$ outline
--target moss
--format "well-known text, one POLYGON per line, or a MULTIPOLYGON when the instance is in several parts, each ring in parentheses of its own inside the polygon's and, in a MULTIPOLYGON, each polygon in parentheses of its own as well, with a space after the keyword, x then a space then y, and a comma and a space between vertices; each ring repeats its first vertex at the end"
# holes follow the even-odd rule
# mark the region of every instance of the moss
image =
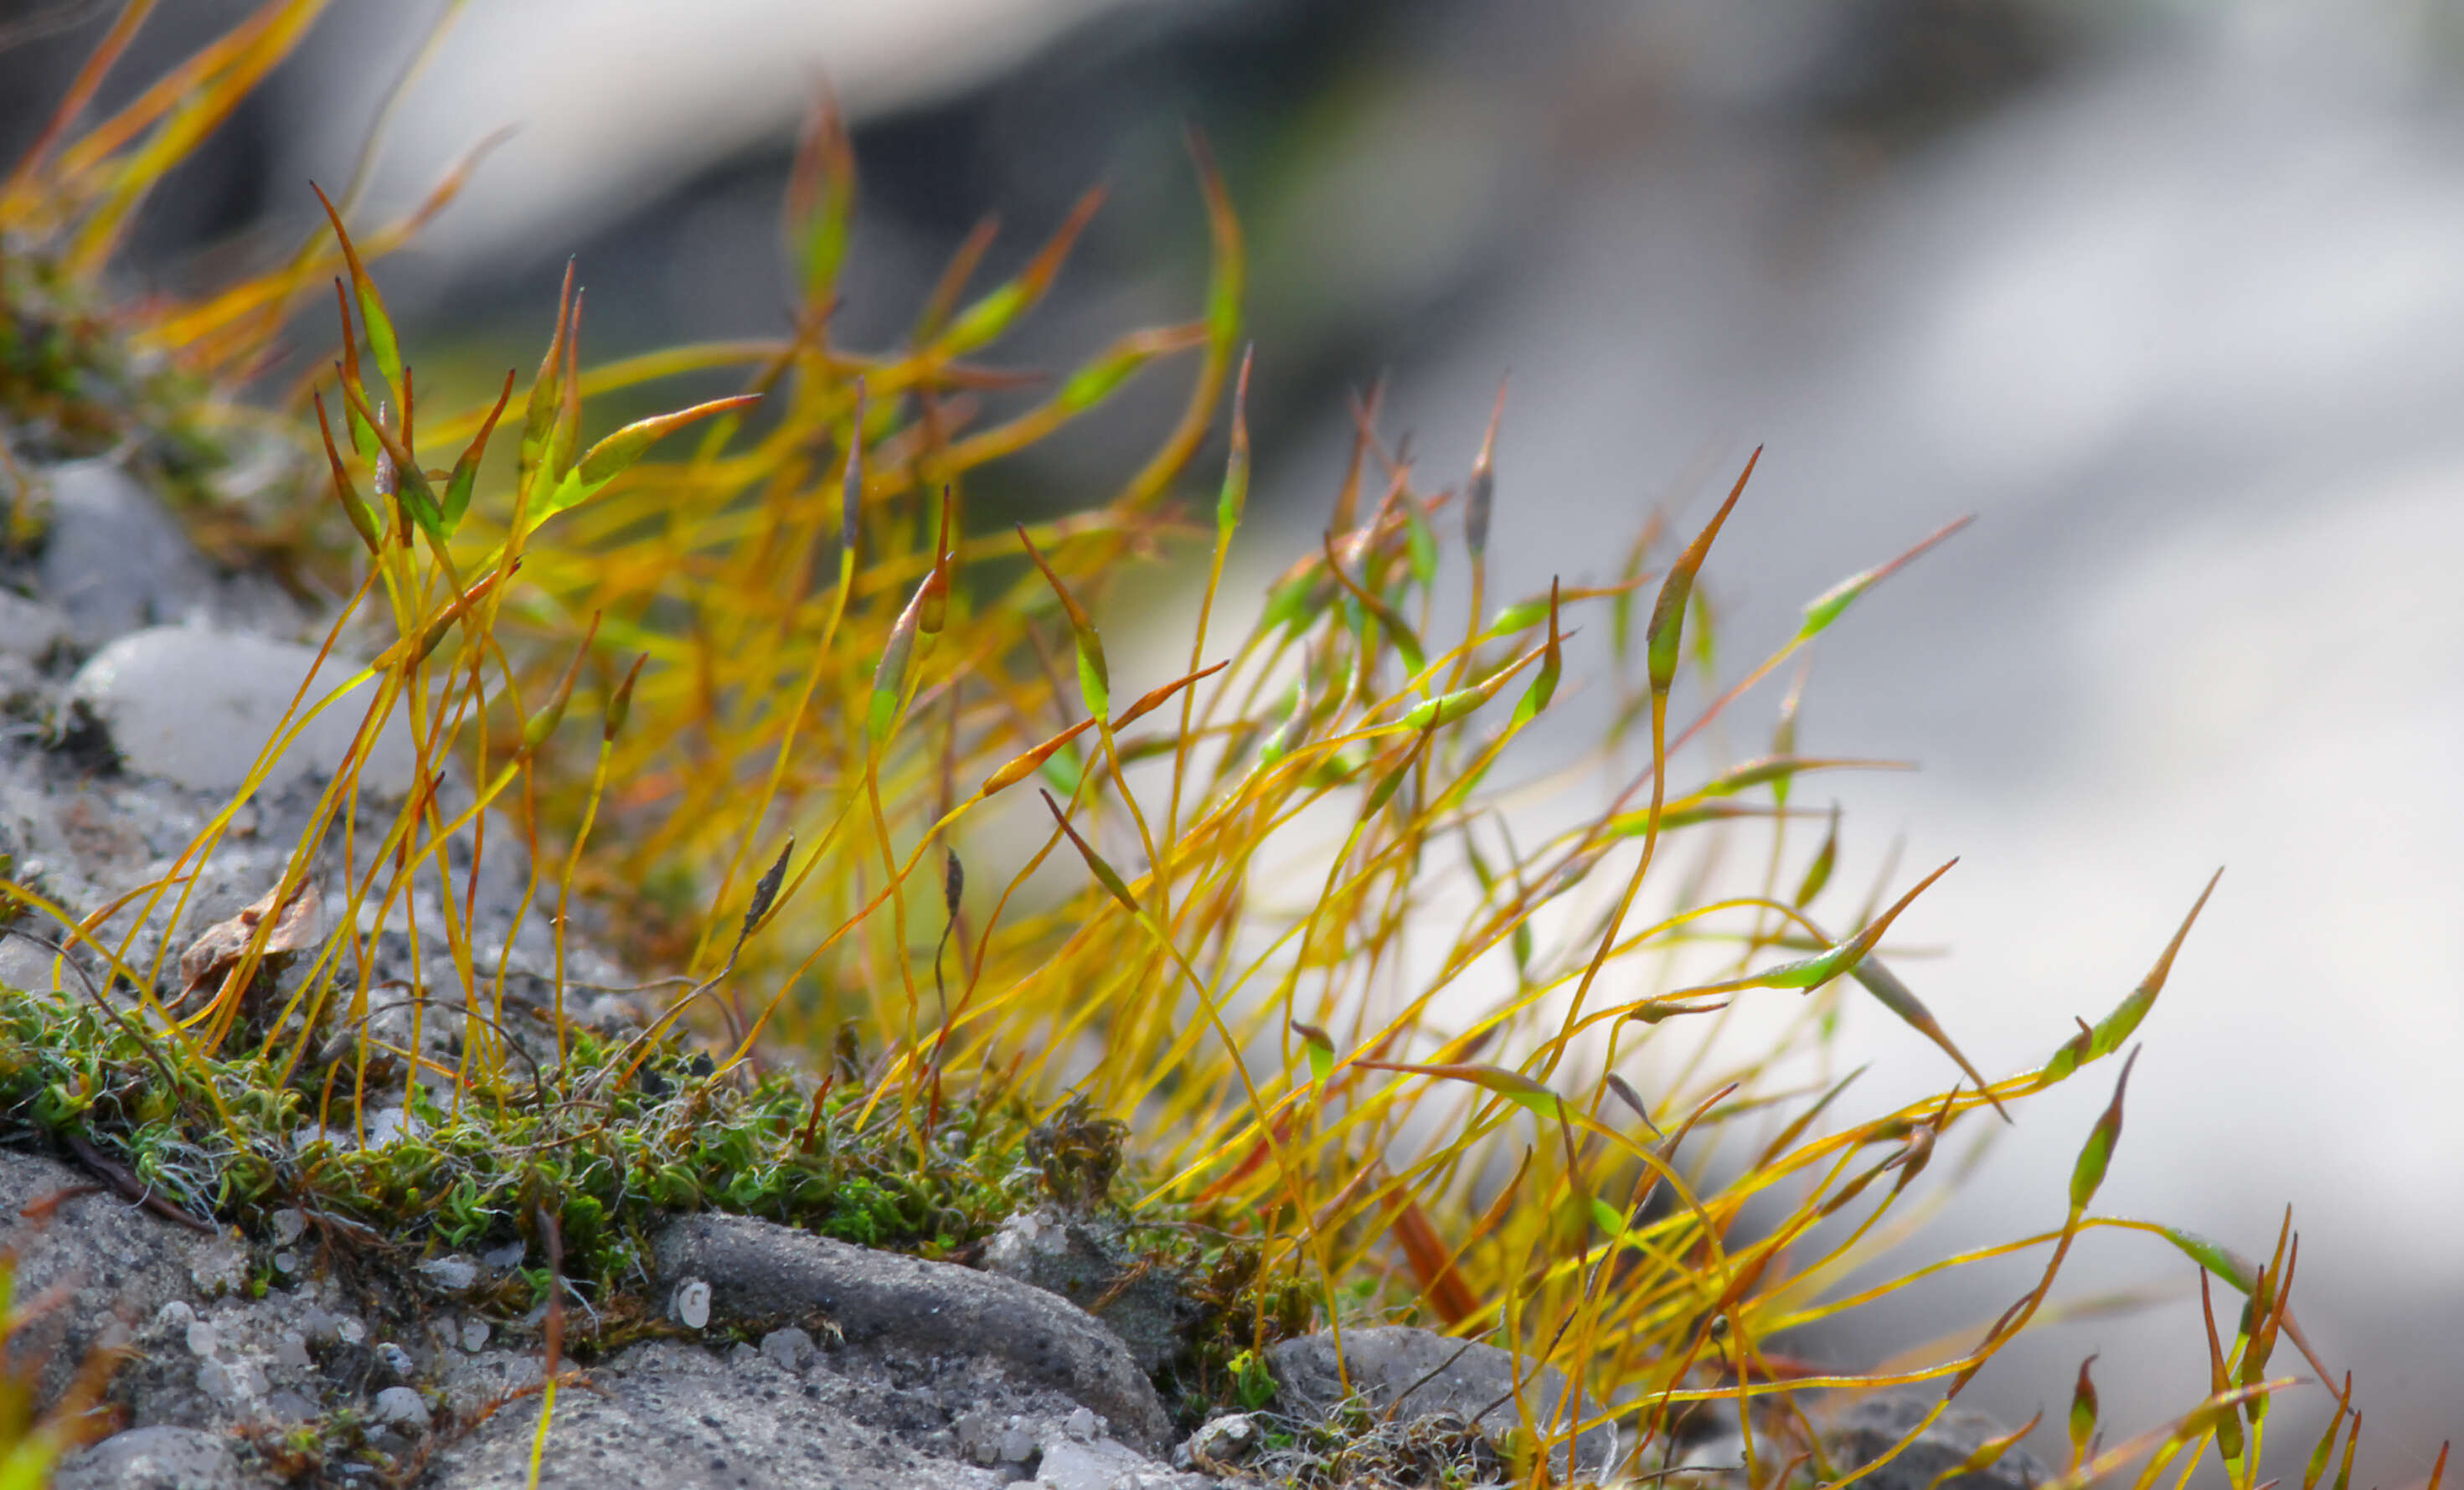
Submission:
MULTIPOLYGON (((863 1245, 943 1258, 977 1244, 1035 1194, 1039 1172, 1025 1158, 1032 1128, 1023 1104, 962 1101, 945 1106, 929 1131, 856 1085, 819 1088, 782 1073, 719 1078, 708 1059, 671 1045, 659 1049, 621 1089, 602 1094, 626 1054, 607 1041, 576 1031, 571 1060, 547 1082, 482 1087, 453 1106, 419 1085, 406 1113, 387 1112, 400 1091, 371 1092, 355 1112, 349 1067, 303 1068, 288 1081, 264 1058, 168 1057, 158 1042, 89 1004, 18 994, 0 1012, 0 1142, 90 1146, 173 1205, 271 1238, 275 1211, 297 1209, 319 1238, 356 1264, 401 1263, 523 1242, 533 1262, 543 1261, 542 1226, 554 1221, 569 1278, 603 1315, 638 1314, 649 1238, 663 1216, 705 1207, 781 1222, 863 1245), (363 1148, 354 1136, 363 1122, 380 1135, 363 1148)), ((551 1281, 544 1265, 511 1274, 479 1301, 510 1313, 543 1303, 551 1281)))
POLYGON ((0 421, 5 421, 11 453, 21 459, 49 462, 121 452, 141 456, 161 477, 174 498, 194 498, 205 475, 223 464, 226 455, 207 418, 209 387, 163 359, 134 350, 125 327, 97 304, 92 288, 64 274, 44 252, 13 248, 0 251, 0 421))

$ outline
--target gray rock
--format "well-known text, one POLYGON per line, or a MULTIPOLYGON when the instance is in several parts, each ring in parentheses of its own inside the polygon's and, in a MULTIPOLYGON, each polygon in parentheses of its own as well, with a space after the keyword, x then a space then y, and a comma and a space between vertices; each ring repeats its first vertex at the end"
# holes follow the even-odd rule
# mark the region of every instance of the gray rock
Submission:
POLYGON ((1184 1351, 1184 1328, 1195 1320, 1199 1307, 1176 1288, 1167 1275, 1140 1266, 1139 1260, 1100 1223, 1046 1208, 1012 1216, 985 1245, 983 1268, 1056 1294, 1091 1312, 1123 1340, 1142 1369, 1154 1375, 1184 1351))
POLYGON ((437 1383, 443 1394, 446 1415, 467 1422, 482 1414, 491 1405, 524 1390, 535 1388, 540 1377, 542 1358, 538 1350, 493 1348, 471 1355, 452 1353, 441 1361, 441 1376, 437 1383))
MULTIPOLYGON (((1458 1340, 1410 1326, 1384 1326, 1343 1330, 1343 1358, 1352 1390, 1381 1410, 1397 1406, 1415 1418, 1449 1413, 1495 1435, 1521 1421, 1515 1395, 1515 1357, 1506 1349, 1481 1343, 1458 1340)), ((1345 1399, 1344 1378, 1338 1371, 1332 1333, 1322 1332, 1279 1344, 1270 1352, 1270 1366, 1278 1383, 1280 1402, 1288 1409, 1323 1412, 1345 1399)), ((1544 1368, 1535 1378, 1526 1373, 1524 1399, 1543 1424, 1567 1420, 1571 1388, 1555 1368, 1544 1368)), ((1582 1433, 1574 1447, 1577 1470, 1595 1473, 1615 1450, 1615 1434, 1605 1425, 1582 1433)))
MULTIPOLYGON (((316 649, 248 635, 190 626, 156 626, 118 638, 88 661, 70 685, 71 706, 105 732, 111 748, 128 771, 203 791, 228 793, 241 785, 306 678, 318 675, 303 700, 303 710, 352 674, 357 664, 332 657, 319 669, 316 649)), ((311 721, 264 776, 263 790, 275 791, 309 774, 329 778, 341 767, 361 729, 365 697, 354 693, 311 721)), ((407 727, 397 715, 364 755, 359 776, 363 788, 387 797, 405 794, 415 778, 415 755, 407 727)))
POLYGON ((69 640, 73 632, 69 617, 56 607, 6 591, 0 591, 0 652, 36 664, 45 663, 62 643, 69 640))
POLYGON ((189 1255, 189 1276, 191 1284, 202 1297, 212 1298, 237 1291, 246 1282, 249 1259, 246 1248, 226 1237, 204 1239, 189 1255))
POLYGON ((1098 1438, 1087 1443, 1067 1438, 1045 1445, 1034 1484, 1055 1490, 1159 1490, 1163 1487, 1203 1483, 1182 1476, 1111 1439, 1098 1438))
POLYGON ((199 1390, 225 1411, 235 1415, 253 1415, 253 1411, 268 1394, 270 1385, 263 1368, 254 1361, 244 1358, 231 1362, 209 1359, 198 1366, 196 1379, 199 1390))
POLYGON ((759 1352, 784 1370, 800 1370, 815 1352, 814 1341, 804 1329, 791 1327, 766 1333, 759 1342, 759 1352))
MULTIPOLYGON (((45 1225, 20 1219, 0 1240, 17 1256, 13 1297, 33 1302, 57 1286, 67 1291, 56 1306, 40 1312, 11 1343, 11 1357, 23 1362, 43 1351, 39 1396, 46 1402, 55 1398, 111 1327, 123 1331, 153 1321, 165 1305, 191 1297, 193 1260, 216 1239, 186 1230, 106 1191, 79 1194, 57 1205, 45 1225)), ((95 1185, 90 1174, 38 1155, 0 1149, 0 1216, 16 1220, 27 1206, 95 1185)))
MULTIPOLYGON (((918 1452, 899 1424, 916 1410, 891 1411, 877 1396, 849 1400, 822 1373, 804 1383, 782 1371, 737 1371, 699 1348, 659 1342, 633 1348, 592 1375, 593 1389, 560 1391, 547 1435, 540 1480, 541 1490, 604 1490, 612 1482, 652 1484, 671 1490, 998 1490, 1008 1481, 994 1471, 918 1452)), ((510 1401, 432 1462, 429 1490, 519 1490, 528 1483, 528 1463, 540 1405, 536 1394, 510 1401)))
POLYGON ((1030 1418, 1022 1414, 977 1410, 957 1413, 951 1423, 958 1454, 970 1462, 986 1467, 1006 1467, 1016 1472, 1007 1479, 1025 1479, 1025 1465, 1039 1455, 1040 1437, 1030 1418))
POLYGON ((225 1435, 184 1427, 155 1426, 122 1432, 68 1457, 51 1481, 55 1490, 249 1490, 256 1482, 243 1474, 231 1440, 225 1435))
POLYGON ((374 1415, 379 1422, 423 1432, 430 1425, 431 1415, 426 1401, 419 1391, 410 1387, 395 1386, 383 1389, 376 1395, 372 1403, 374 1415))
POLYGON ((51 493, 48 531, 38 568, 44 590, 67 614, 76 641, 89 648, 147 625, 185 620, 209 608, 216 585, 213 570, 178 524, 136 479, 108 460, 88 460, 55 466, 46 474, 51 493))
POLYGON ((448 1255, 415 1263, 417 1271, 435 1286, 449 1293, 458 1293, 469 1290, 476 1282, 480 1274, 479 1264, 471 1259, 457 1255, 448 1255))
POLYGON ((1119 1339, 1085 1312, 1046 1292, 1002 1278, 949 1264, 874 1252, 758 1219, 701 1214, 671 1222, 659 1238, 656 1256, 662 1280, 709 1279, 713 1291, 713 1318, 751 1330, 817 1326, 852 1344, 892 1338, 911 1350, 986 1356, 1002 1362, 1027 1380, 1048 1385, 1108 1418, 1113 1431, 1142 1448, 1162 1444, 1170 1428, 1155 1391, 1119 1339))
POLYGON ((265 1404, 267 1415, 275 1423, 287 1426, 306 1422, 319 1415, 320 1410, 317 1402, 300 1392, 285 1389, 271 1392, 265 1404))
POLYGON ((1253 1414, 1236 1413, 1210 1419, 1178 1447, 1174 1457, 1177 1467, 1208 1469, 1240 1464, 1254 1456, 1263 1443, 1265 1431, 1253 1414))
MULTIPOLYGON (((1965 1463, 1986 1441, 2006 1435, 2008 1428, 1979 1413, 1952 1409, 1881 1468, 1852 1482, 1865 1490, 1928 1490, 1936 1478, 1965 1463)), ((1936 1403, 1903 1392, 1868 1397, 1850 1410, 1837 1425, 1822 1434, 1825 1448, 1842 1474, 1878 1458, 1922 1422, 1936 1403)), ((2049 1477, 2043 1465, 2024 1450, 2013 1447, 1986 1469, 1944 1480, 1942 1490, 2030 1490, 2049 1477)))

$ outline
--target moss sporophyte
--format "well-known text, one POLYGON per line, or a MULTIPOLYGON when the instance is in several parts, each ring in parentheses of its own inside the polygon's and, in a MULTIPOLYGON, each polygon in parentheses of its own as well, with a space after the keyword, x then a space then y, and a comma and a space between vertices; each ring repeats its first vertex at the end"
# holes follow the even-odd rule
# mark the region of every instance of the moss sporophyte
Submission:
POLYGON ((1511 1446, 1391 1438, 1375 1423, 1308 1452, 1370 1479, 1546 1473, 1551 1451, 1614 1418, 1627 1473, 1658 1473, 1700 1403, 1747 1403, 1749 1425, 1800 1423, 1831 1392, 1890 1383, 1958 1391, 2056 1301, 2058 1266, 2078 1246, 2145 1233, 2251 1304, 2157 1429, 2107 1445, 2083 1370, 2058 1483, 2194 1466, 2211 1443, 2242 1490, 2256 1485, 2278 1334, 2331 1381, 2294 1326, 2281 1265, 2095 1206, 2102 1177, 2127 1160, 2120 1084, 2036 1233, 1871 1282, 1911 1196, 1957 1183, 1940 1146, 2149 1038, 2182 935, 2117 1008, 2063 1010, 2035 1067, 1990 1080, 1904 977, 1891 920, 1944 871, 1839 885, 1841 817, 1791 798, 1815 775, 1896 764, 1799 752, 1797 693, 1757 725, 1753 687, 1854 620, 1857 600, 1953 531, 1875 538, 1779 650, 1723 688, 1714 642, 1726 516, 1753 494, 1749 461, 1708 520, 1642 524, 1617 579, 1488 602, 1491 546, 1521 543, 1504 392, 1468 471, 1416 467, 1366 405, 1327 529, 1254 606, 1223 586, 1251 496, 1243 234, 1211 153, 1190 142, 1208 281, 1185 322, 1130 332, 1056 380, 991 361, 1062 274, 1093 195, 1009 278, 975 291, 990 234, 972 236, 893 345, 845 346, 833 329, 858 183, 847 129, 818 114, 790 170, 782 227, 797 303, 781 334, 589 362, 581 271, 569 272, 531 376, 423 378, 382 294, 382 263, 459 188, 458 171, 407 219, 374 224, 345 188, 323 230, 250 279, 195 298, 115 299, 110 267, 145 193, 298 42, 320 0, 274 0, 113 116, 86 108, 147 6, 136 3, 0 192, 1 414, 69 451, 134 439, 219 552, 273 558, 340 602, 324 619, 332 656, 374 658, 298 694, 234 800, 110 915, 9 889, 65 951, 0 1013, 0 1118, 11 1142, 91 1153, 171 1211, 264 1239, 283 1211, 303 1216, 320 1267, 364 1270, 522 1243, 524 1261, 473 1304, 508 1320, 569 1301, 549 1358, 665 1329, 642 1251, 657 1218, 707 1207, 868 1244, 958 1260, 1034 1203, 1110 1216, 1201 1306, 1167 1381, 1190 1415, 1265 1401, 1266 1348, 1309 1328, 1401 1320, 1511 1348, 1574 1380, 1593 1417, 1526 1415, 1511 1446), (362 722, 255 916, 183 983, 172 929, 290 740, 326 712, 362 722), (1186 390, 1172 425, 1080 511, 1021 525, 981 474, 1147 378, 1186 390), (2002 1275, 2024 1291, 2002 1317, 1913 1363, 1806 1365, 1796 1343, 1943 1273, 2002 1275), (1843 1029, 1925 1041, 1944 1085, 1888 1110, 1855 1112, 1843 1029), (234 429, 279 438, 297 474, 277 503, 220 503, 193 474, 234 429), (582 925, 649 974, 613 1024, 583 1019, 582 925), (1186 650, 1118 598, 1126 574, 1161 562, 1200 595, 1186 650), (1577 759, 1543 774, 1527 764, 1578 683, 1608 701, 1577 759), (395 800, 358 792, 358 770, 390 729, 408 735, 415 787, 395 800), (279 382, 276 340, 329 316, 336 355, 279 382), (518 883, 517 925, 480 929, 474 887, 492 868, 518 883), (737 391, 607 427, 678 378, 737 391), (325 912, 314 934, 282 912, 312 886, 325 912), (1769 731, 1768 750, 1727 760, 1709 742, 1769 731), (1740 1056, 1745 1011, 1782 1011, 1740 1056), (525 933, 551 951, 517 976, 525 933))

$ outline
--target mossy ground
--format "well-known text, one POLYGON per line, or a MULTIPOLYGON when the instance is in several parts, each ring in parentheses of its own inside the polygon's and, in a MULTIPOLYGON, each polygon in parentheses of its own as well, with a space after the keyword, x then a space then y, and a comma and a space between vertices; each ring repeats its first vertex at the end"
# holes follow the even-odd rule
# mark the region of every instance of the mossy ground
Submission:
MULTIPOLYGON (((1073 1101, 1038 1122, 1023 1099, 978 1090, 917 1113, 868 1085, 857 1049, 825 1081, 787 1070, 718 1074, 709 1058, 670 1041, 641 1059, 626 1040, 574 1028, 563 1065, 464 1093, 456 1105, 426 1084, 351 1103, 348 1063, 284 1074, 273 1058, 177 1055, 98 1003, 17 993, 0 1003, 0 1144, 99 1154, 162 1203, 191 1216, 238 1227, 253 1244, 253 1289, 285 1286, 300 1267, 328 1266, 361 1284, 419 1275, 420 1265, 520 1245, 524 1263, 461 1294, 460 1304, 498 1321, 535 1320, 552 1293, 549 1225, 573 1315, 564 1339, 584 1359, 670 1326, 647 1288, 650 1241, 663 1219, 703 1208, 776 1221, 852 1243, 936 1260, 971 1260, 1004 1221, 1030 1206, 1058 1205, 1101 1225, 1132 1253, 1124 1272, 1158 1276, 1192 1302, 1186 1349, 1159 1383, 1189 1423, 1259 1390, 1251 1345, 1308 1326, 1307 1295, 1261 1284, 1257 1248, 1178 1215, 1128 1216, 1116 1200, 1124 1162, 1119 1127, 1073 1101)), ((391 1287, 364 1286, 366 1301, 384 1314, 417 1308, 419 1301, 391 1287)))
POLYGON ((348 1069, 303 1068, 284 1083, 278 1063, 262 1056, 166 1058, 161 1044, 90 1004, 20 994, 0 1006, 0 1141, 59 1148, 81 1138, 172 1205, 272 1241, 276 1212, 297 1211, 319 1242, 351 1265, 404 1264, 525 1242, 531 1264, 479 1303, 513 1315, 546 1302, 545 1223, 558 1228, 566 1277, 605 1319, 639 1318, 647 1234, 662 1216, 705 1206, 788 1223, 851 1242, 940 1258, 979 1242, 1034 1194, 1039 1172, 1025 1159, 1031 1127, 1023 1104, 953 1103, 924 1130, 850 1082, 827 1087, 780 1072, 715 1079, 709 1059, 664 1045, 614 1091, 595 1089, 622 1064, 622 1044, 579 1029, 554 1085, 507 1084, 469 1090, 454 1104, 417 1085, 406 1110, 396 1090, 354 1112, 348 1069), (360 1143, 363 1121, 376 1125, 375 1142, 360 1143))

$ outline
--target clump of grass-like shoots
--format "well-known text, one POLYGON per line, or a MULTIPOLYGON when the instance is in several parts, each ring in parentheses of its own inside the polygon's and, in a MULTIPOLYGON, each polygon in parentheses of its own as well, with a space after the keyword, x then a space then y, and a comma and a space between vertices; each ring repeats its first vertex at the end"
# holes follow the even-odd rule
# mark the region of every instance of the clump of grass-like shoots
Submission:
MULTIPOLYGON (((1989 1080, 1894 968, 1893 919, 1946 870, 1894 878, 1856 908, 1832 882, 1841 825, 1792 801, 1802 777, 1880 763, 1801 754, 1792 692, 1760 756, 1705 763, 1696 742, 1817 638, 1956 523, 1814 598, 1794 637, 1723 690, 1705 599, 1753 465, 1681 546, 1654 520, 1612 583, 1564 583, 1488 611, 1485 556, 1516 500, 1496 455, 1507 397, 1461 482, 1417 469, 1365 410, 1323 546, 1298 556, 1242 630, 1217 628, 1249 491, 1242 233, 1203 142, 1191 149, 1213 252, 1206 296, 1184 323, 1133 332, 1055 380, 990 360, 1060 274, 1092 195, 1008 278, 976 289, 990 233, 973 236, 896 345, 841 346, 831 322, 857 190, 847 132, 822 113, 793 166, 783 227, 798 305, 781 335, 590 364, 579 275, 570 273, 538 369, 467 404, 423 389, 370 267, 416 224, 354 229, 349 193, 288 264, 198 303, 148 306, 121 334, 224 394, 331 285, 340 352, 281 411, 318 476, 282 520, 345 596, 331 645, 375 638, 373 662, 294 710, 285 731, 328 709, 409 730, 420 784, 387 815, 355 807, 355 761, 336 776, 270 905, 339 864, 347 900, 316 945, 275 949, 270 913, 198 997, 175 1008, 165 967, 70 925, 118 974, 122 1008, 56 989, 14 1006, 4 1088, 13 1122, 103 1146, 175 1206, 225 1218, 311 1204, 321 1227, 403 1249, 529 1237, 611 1315, 649 1216, 708 1204, 935 1253, 963 1249, 1030 1193, 1219 1229, 1243 1246, 1184 1388, 1214 1404, 1255 1399, 1263 1348, 1293 1329, 1395 1318, 1504 1345, 1566 1371, 1625 1434, 1625 1473, 1655 1470, 1695 1403, 1746 1402, 1754 1483, 1785 1472, 1816 1391, 1903 1384, 1955 1394, 2025 1327, 2059 1314, 2058 1268, 2092 1233, 2152 1234, 2247 1302, 2181 1417, 2109 1446, 2086 1367, 2073 1395, 2065 1488, 2141 1463, 2142 1484, 2215 1448, 2237 1486, 2255 1485, 2280 1341, 2328 1379, 2293 1321, 2289 1244, 2262 1266, 2191 1234, 2096 1209, 2123 1130, 2127 1059, 2042 1229, 1855 1290, 1954 1128, 2024 1117, 2029 1097, 2120 1056, 2146 1023, 2211 883, 2135 991, 2048 1038, 2041 1064, 1989 1080), (1079 512, 1019 528, 970 491, 976 473, 1081 418, 1130 380, 1175 372, 1188 392, 1177 423, 1079 512), (1883 1373, 1810 1366, 1782 1344, 1931 1277, 2030 1254, 2044 1265, 1971 1344, 1883 1373), (454 842, 475 858, 517 848, 560 941, 544 1046, 517 1037, 498 949, 471 930, 454 842), (605 1039, 565 1018, 565 909, 607 907, 632 959, 671 978, 640 1035, 605 1039), (373 931, 407 905, 451 947, 451 978, 407 995, 461 1031, 452 1060, 360 1038, 382 1004, 373 931), (1876 1005, 1942 1052, 1943 1088, 1897 1109, 1856 1114, 1831 1060, 1841 1018, 1876 1005), (1616 722, 1574 768, 1536 779, 1517 765, 1556 702, 1578 624, 1607 635, 1616 722), (1159 553, 1204 576, 1197 626, 1169 668, 1123 664, 1114 586, 1159 553), (739 393, 607 429, 600 408, 682 374, 736 377, 739 393), (1787 1011, 1750 1056, 1721 1039, 1769 1005, 1787 1011), (1760 831, 1760 873, 1727 887, 1714 866, 1760 831), (384 1108, 416 1118, 415 1139, 363 1146, 384 1108), (1221 478, 1190 467, 1219 426, 1229 443, 1221 478), (1468 610, 1438 601, 1448 566, 1468 572, 1468 610), (1628 783, 1602 804, 1581 783, 1603 768, 1628 783), (841 1066, 848 1022, 880 1058, 841 1066)), ((277 0, 114 118, 72 131, 91 77, 1 191, 9 279, 88 304, 145 188, 283 55, 319 6, 277 0)), ((1478 1465, 1486 1449, 1365 1425, 1355 1441, 1299 1444, 1301 1479, 1478 1465)), ((230 810, 141 901, 139 921, 176 916, 230 810)), ((1589 1423, 1530 1417, 1512 1472, 1541 1479, 1589 1423)), ((544 1274, 508 1287, 508 1309, 555 1293, 544 1274)), ((2320 1482, 2350 1386, 2303 1483, 2320 1482)))

